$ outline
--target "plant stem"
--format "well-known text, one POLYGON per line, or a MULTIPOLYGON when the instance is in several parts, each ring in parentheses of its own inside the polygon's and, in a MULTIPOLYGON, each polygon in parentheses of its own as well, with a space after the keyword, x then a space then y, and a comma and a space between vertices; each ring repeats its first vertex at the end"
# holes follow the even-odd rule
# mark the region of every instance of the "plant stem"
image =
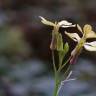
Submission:
MULTIPOLYGON (((59 69, 55 71, 55 87, 54 92, 54 96, 58 96, 58 91, 60 83, 60 78, 59 77, 60 73, 59 75, 60 72, 69 61, 70 60, 70 56, 69 58, 63 65, 59 67, 59 69)), ((68 67, 68 69, 65 73, 66 75, 66 73, 69 69, 68 67)))
POLYGON ((55 87, 54 92, 54 96, 58 96, 58 90, 60 82, 59 78, 59 74, 57 73, 55 76, 55 87))
POLYGON ((63 65, 59 67, 58 72, 57 70, 58 73, 64 68, 71 58, 71 55, 64 63, 63 65))
POLYGON ((55 64, 54 51, 52 49, 52 55, 53 65, 55 78, 55 82, 54 91, 54 95, 52 96, 58 96, 57 91, 58 93, 58 88, 60 83, 59 76, 59 72, 57 72, 56 65, 55 64))
POLYGON ((54 50, 52 50, 52 54, 53 66, 55 75, 56 75, 56 71, 57 69, 56 68, 54 55, 54 50))

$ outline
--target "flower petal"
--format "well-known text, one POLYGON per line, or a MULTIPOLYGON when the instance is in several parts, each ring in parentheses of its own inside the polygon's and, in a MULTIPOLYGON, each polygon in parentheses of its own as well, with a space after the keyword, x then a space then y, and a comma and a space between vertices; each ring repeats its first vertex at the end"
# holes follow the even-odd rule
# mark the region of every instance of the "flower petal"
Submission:
POLYGON ((78 42, 79 42, 80 38, 81 39, 77 33, 69 33, 65 31, 65 34, 75 41, 78 42))
POLYGON ((79 24, 77 24, 77 27, 79 31, 83 33, 83 31, 79 24))
POLYGON ((86 33, 86 38, 96 38, 96 33, 93 31, 89 32, 87 35, 86 33))
POLYGON ((47 20, 41 16, 38 17, 41 18, 41 22, 46 25, 53 26, 55 26, 55 24, 47 20))
POLYGON ((60 27, 68 28, 66 27, 75 27, 77 25, 71 25, 73 24, 65 20, 60 21, 58 24, 60 27))
POLYGON ((92 30, 92 29, 91 25, 87 24, 86 24, 83 29, 84 33, 87 34, 91 32, 92 30))
POLYGON ((89 43, 85 43, 84 48, 89 51, 96 51, 96 41, 89 43))

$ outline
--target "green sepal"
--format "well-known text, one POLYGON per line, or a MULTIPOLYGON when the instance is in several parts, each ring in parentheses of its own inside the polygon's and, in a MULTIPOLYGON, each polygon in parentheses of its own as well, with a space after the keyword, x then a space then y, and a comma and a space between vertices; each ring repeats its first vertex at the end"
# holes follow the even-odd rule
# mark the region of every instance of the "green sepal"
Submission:
POLYGON ((57 38, 57 49, 56 47, 57 51, 63 51, 63 41, 61 33, 58 33, 57 38))
POLYGON ((63 49, 65 52, 66 55, 69 50, 69 46, 67 42, 66 42, 64 46, 64 49, 63 49))
POLYGON ((68 52, 69 51, 69 47, 68 43, 65 43, 63 50, 59 51, 58 50, 59 60, 59 65, 61 66, 63 62, 63 60, 65 56, 68 52))

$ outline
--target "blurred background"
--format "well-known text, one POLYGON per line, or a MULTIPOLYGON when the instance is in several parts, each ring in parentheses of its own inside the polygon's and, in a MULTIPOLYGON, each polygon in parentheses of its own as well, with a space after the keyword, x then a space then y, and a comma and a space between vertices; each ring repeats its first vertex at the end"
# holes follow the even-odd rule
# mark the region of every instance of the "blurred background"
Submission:
MULTIPOLYGON (((77 23, 81 25, 82 26, 87 23, 92 25, 93 26, 93 30, 96 30, 96 0, 39 0, 0 0, 0 96, 52 96, 53 92, 54 84, 54 80, 52 68, 52 64, 51 53, 49 48, 51 39, 51 28, 42 24, 39 17, 37 16, 42 16, 54 22, 54 21, 58 21, 66 19, 70 22, 77 23)), ((80 55, 77 63, 73 65, 72 69, 73 71, 73 77, 77 78, 77 80, 65 83, 65 87, 63 85, 59 93, 59 96, 96 96, 96 52, 91 53, 84 50, 83 51, 81 55, 80 55)), ((77 32, 79 31, 75 28, 70 28, 66 29, 61 29, 61 31, 67 30, 73 32, 77 32)), ((75 46, 74 42, 67 38, 69 42, 71 50, 75 46)), ((93 40, 89 40, 87 41, 91 41, 93 40)))

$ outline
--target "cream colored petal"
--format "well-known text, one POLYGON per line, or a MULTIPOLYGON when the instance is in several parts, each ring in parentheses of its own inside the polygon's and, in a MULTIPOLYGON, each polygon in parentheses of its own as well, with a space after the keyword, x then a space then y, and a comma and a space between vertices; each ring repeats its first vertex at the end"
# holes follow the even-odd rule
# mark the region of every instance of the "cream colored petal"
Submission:
POLYGON ((79 42, 80 38, 81 39, 77 33, 69 33, 65 31, 65 34, 71 38, 73 40, 77 42, 79 42))
POLYGON ((88 43, 89 42, 84 43, 91 46, 96 46, 96 41, 95 41, 88 43))
POLYGON ((68 26, 70 25, 63 25, 59 27, 66 28, 71 27, 75 27, 76 25, 75 24, 73 25, 68 26))
POLYGON ((71 25, 73 24, 65 20, 60 21, 58 24, 60 27, 68 28, 66 27, 75 27, 77 25, 71 25))
POLYGON ((47 20, 41 16, 38 17, 41 18, 41 22, 46 25, 53 26, 55 26, 55 24, 47 20))
POLYGON ((60 26, 63 25, 71 25, 73 24, 65 20, 63 20, 58 23, 60 26))
POLYGON ((86 24, 83 29, 84 33, 87 34, 91 32, 92 30, 92 29, 91 25, 87 24, 86 24))
POLYGON ((84 48, 89 51, 96 51, 96 41, 93 41, 95 42, 85 43, 84 48))
POLYGON ((86 38, 96 38, 96 33, 93 31, 89 32, 87 35, 86 33, 86 38))
POLYGON ((79 24, 77 24, 77 27, 79 31, 83 33, 83 31, 79 24))

